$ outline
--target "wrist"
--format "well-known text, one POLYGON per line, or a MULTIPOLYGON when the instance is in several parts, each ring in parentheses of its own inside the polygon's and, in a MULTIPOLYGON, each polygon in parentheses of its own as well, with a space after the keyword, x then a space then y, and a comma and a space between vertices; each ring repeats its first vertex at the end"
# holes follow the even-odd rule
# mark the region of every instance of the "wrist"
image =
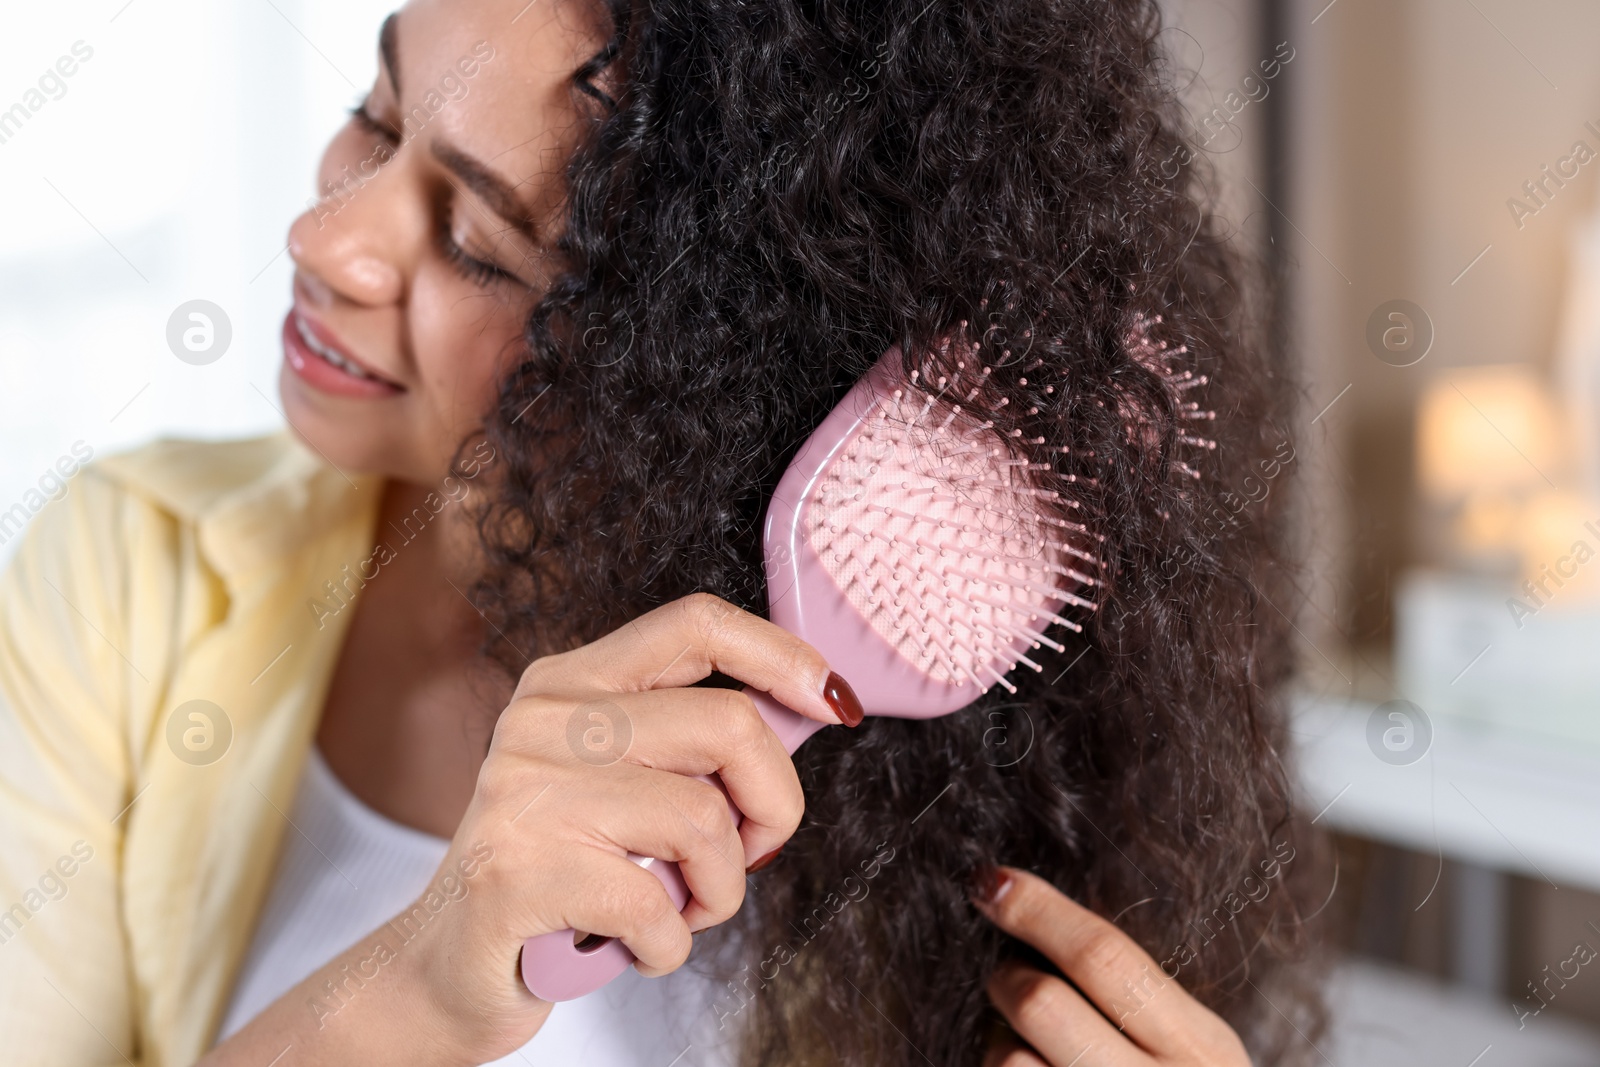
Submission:
MULTIPOLYGON (((482 1018, 452 988, 441 960, 434 960, 423 938, 404 941, 389 924, 366 939, 367 945, 350 969, 357 978, 378 968, 367 989, 376 995, 349 999, 348 1007, 364 1009, 352 1020, 354 1033, 386 1035, 381 1043, 388 1055, 364 1057, 370 1062, 416 1063, 439 1067, 468 1067, 497 1058, 481 1047, 482 1018)), ((325 1018, 326 1028, 335 1024, 334 1018, 325 1018)), ((329 974, 336 982, 341 974, 329 974)))
POLYGON ((430 984, 430 966, 422 939, 405 940, 390 922, 374 931, 313 975, 295 991, 301 1002, 295 1006, 314 1044, 321 1046, 331 1062, 377 1062, 433 1067, 469 1067, 482 1062, 470 1034, 462 1033, 462 1023, 430 984))
MULTIPOLYGON (((513 1053, 541 1028, 552 1006, 529 993, 516 972, 511 990, 503 988, 499 976, 505 973, 507 963, 472 966, 473 953, 462 953, 462 941, 472 937, 460 928, 433 921, 405 941, 394 962, 395 980, 404 986, 406 994, 395 1000, 398 1010, 414 1014, 415 1025, 426 1033, 429 1045, 441 1058, 428 1062, 476 1064, 496 1061, 513 1053)), ((508 969, 516 971, 516 956, 512 956, 508 969)))

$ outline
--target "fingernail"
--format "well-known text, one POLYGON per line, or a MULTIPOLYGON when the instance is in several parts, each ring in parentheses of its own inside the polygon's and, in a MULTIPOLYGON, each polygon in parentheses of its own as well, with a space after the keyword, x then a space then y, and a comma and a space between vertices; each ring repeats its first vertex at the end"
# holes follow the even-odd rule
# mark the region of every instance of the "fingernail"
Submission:
POLYGON ((830 672, 825 682, 822 694, 823 698, 843 724, 850 727, 857 727, 864 720, 864 710, 857 696, 849 684, 838 673, 830 672))
POLYGON ((1000 902, 1012 887, 1013 880, 1010 874, 997 867, 986 865, 979 869, 975 876, 976 890, 976 902, 985 907, 992 907, 1000 902))
POLYGON ((747 874, 756 872, 764 868, 776 859, 782 850, 783 846, 779 846, 755 860, 747 869, 747 874))

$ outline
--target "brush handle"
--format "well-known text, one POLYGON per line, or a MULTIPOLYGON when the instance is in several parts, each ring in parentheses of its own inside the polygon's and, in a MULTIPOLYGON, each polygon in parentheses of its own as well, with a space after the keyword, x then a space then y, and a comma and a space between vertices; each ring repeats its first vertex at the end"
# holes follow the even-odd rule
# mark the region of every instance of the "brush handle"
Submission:
MULTIPOLYGON (((579 935, 569 929, 526 939, 521 954, 521 974, 529 990, 540 999, 553 1002, 572 1000, 597 990, 616 978, 636 960, 632 953, 616 938, 585 937, 585 947, 578 948, 579 935)), ((758 711, 792 755, 805 740, 826 724, 801 716, 774 700, 769 694, 746 687, 744 691, 756 704, 758 711)), ((687 905, 690 894, 676 863, 628 853, 628 858, 653 873, 661 882, 680 911, 687 905)), ((742 820, 742 815, 730 800, 729 807, 736 827, 742 820)), ((710 775, 703 778, 721 788, 721 782, 710 775)))

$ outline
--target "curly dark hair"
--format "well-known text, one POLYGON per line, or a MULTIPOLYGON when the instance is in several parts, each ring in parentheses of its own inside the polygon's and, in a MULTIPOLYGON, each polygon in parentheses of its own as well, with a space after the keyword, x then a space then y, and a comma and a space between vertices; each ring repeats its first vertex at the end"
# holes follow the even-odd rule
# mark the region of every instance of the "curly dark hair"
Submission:
POLYGON ((571 160, 563 269, 528 317, 525 352, 504 382, 486 433, 506 462, 497 496, 479 522, 490 566, 477 591, 507 670, 525 667, 507 649, 559 650, 596 637, 666 600, 706 590, 759 613, 766 604, 760 541, 764 507, 788 460, 854 381, 894 342, 921 353, 963 319, 1028 456, 1066 478, 1104 558, 1082 636, 1055 627, 1066 652, 957 714, 933 721, 878 720, 817 736, 795 756, 809 804, 804 822, 775 865, 751 880, 731 983, 752 1064, 977 1064, 996 1020, 983 984, 999 959, 1027 952, 998 933, 968 902, 974 870, 995 862, 1030 869, 1121 926, 1239 1031, 1261 1063, 1298 1060, 1319 1011, 1291 964, 1307 940, 1287 774, 1280 695, 1291 662, 1277 565, 1282 492, 1238 512, 1222 503, 1244 482, 1277 474, 1291 390, 1264 349, 1243 266, 1205 202, 1159 47, 1160 10, 1148 0, 611 0, 614 40, 576 75, 595 122, 571 160), (872 862, 871 892, 830 918, 775 975, 762 959, 872 862))

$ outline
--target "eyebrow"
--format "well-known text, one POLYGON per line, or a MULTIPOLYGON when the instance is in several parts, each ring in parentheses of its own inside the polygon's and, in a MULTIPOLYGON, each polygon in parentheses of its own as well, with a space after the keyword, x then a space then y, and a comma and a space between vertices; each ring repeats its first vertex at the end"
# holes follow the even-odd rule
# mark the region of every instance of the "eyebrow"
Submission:
POLYGON ((516 196, 512 185, 497 175, 481 162, 448 143, 435 139, 431 145, 431 151, 437 161, 451 171, 486 203, 498 215, 529 240, 537 243, 538 237, 528 211, 516 196))
MULTIPOLYGON (((495 212, 526 238, 537 243, 537 236, 528 212, 515 194, 513 186, 497 175, 486 165, 459 149, 436 139, 432 142, 431 151, 437 161, 452 172, 495 212)), ((398 56, 398 11, 386 18, 380 30, 379 48, 396 100, 401 98, 398 56)))

